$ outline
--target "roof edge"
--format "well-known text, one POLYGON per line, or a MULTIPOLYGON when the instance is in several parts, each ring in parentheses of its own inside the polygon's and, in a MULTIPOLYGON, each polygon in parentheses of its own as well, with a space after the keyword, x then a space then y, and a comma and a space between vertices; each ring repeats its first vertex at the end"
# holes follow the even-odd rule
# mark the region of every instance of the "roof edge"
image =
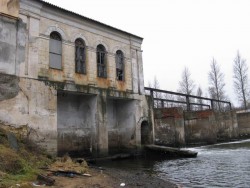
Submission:
POLYGON ((48 6, 52 6, 51 7, 59 9, 59 10, 67 12, 74 15, 82 18, 95 23, 106 27, 112 29, 123 33, 137 38, 141 40, 143 40, 143 38, 134 34, 130 33, 120 29, 114 27, 101 22, 87 17, 82 15, 69 10, 63 8, 56 5, 55 5, 43 0, 35 0, 38 1, 48 6))

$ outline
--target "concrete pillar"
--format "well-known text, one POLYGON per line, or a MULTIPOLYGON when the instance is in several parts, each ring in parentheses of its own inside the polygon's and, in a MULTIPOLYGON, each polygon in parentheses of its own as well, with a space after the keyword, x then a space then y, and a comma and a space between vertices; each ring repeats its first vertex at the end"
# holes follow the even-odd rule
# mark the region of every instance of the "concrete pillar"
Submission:
POLYGON ((87 48, 87 53, 86 57, 87 67, 88 83, 91 84, 96 84, 97 70, 96 54, 96 50, 93 48, 87 48))
POLYGON ((37 78, 38 72, 38 68, 37 68, 39 61, 38 63, 39 58, 38 55, 39 41, 38 39, 40 31, 40 22, 39 18, 32 17, 28 17, 27 20, 27 31, 28 29, 27 39, 26 56, 25 71, 25 75, 29 75, 29 77, 33 78, 37 78))
POLYGON ((109 80, 110 86, 110 87, 114 87, 115 86, 116 78, 116 67, 115 56, 108 54, 107 57, 107 79, 109 80))
POLYGON ((107 156, 108 154, 108 137, 107 118, 107 100, 106 95, 103 91, 103 93, 97 97, 97 111, 96 120, 97 132, 97 136, 98 150, 99 156, 107 156))
POLYGON ((138 72, 138 80, 139 90, 139 94, 143 94, 141 95, 145 94, 144 87, 144 81, 143 66, 142 55, 142 51, 137 50, 136 53, 137 51, 137 56, 138 72))
POLYGON ((139 89, 138 82, 138 70, 137 57, 137 53, 135 49, 131 49, 131 55, 132 71, 132 78, 133 82, 132 83, 133 87, 133 91, 134 93, 138 93, 139 89))

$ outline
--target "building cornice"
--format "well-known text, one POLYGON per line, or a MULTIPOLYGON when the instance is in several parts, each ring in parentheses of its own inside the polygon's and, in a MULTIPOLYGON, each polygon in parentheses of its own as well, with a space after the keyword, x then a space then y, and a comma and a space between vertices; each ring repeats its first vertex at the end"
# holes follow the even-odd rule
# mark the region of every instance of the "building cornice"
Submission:
POLYGON ((138 36, 122 30, 108 25, 103 23, 87 17, 83 16, 79 14, 62 8, 58 6, 52 4, 43 0, 34 0, 32 1, 37 1, 42 3, 45 8, 48 7, 53 8, 59 10, 63 12, 67 12, 67 14, 72 14, 70 15, 75 16, 88 22, 96 24, 106 28, 107 29, 116 30, 114 31, 120 32, 127 35, 131 36, 138 39, 142 41, 143 39, 143 38, 138 36))

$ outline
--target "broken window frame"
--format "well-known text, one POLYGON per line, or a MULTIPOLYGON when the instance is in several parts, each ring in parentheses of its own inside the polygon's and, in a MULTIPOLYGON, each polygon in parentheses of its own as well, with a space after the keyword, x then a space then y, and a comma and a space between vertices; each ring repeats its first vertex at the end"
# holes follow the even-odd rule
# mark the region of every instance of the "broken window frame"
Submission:
POLYGON ((97 76, 103 78, 107 78, 107 73, 106 58, 106 53, 107 53, 104 46, 100 44, 97 47, 97 53, 96 51, 97 59, 97 76))
POLYGON ((120 81, 124 81, 124 57, 123 52, 121 50, 117 50, 116 53, 116 80, 120 81))
POLYGON ((55 69, 62 70, 62 40, 61 36, 58 32, 54 31, 50 34, 49 49, 49 67, 55 69))
POLYGON ((81 74, 86 74, 86 48, 85 44, 83 40, 79 38, 78 37, 75 41, 75 72, 81 74))

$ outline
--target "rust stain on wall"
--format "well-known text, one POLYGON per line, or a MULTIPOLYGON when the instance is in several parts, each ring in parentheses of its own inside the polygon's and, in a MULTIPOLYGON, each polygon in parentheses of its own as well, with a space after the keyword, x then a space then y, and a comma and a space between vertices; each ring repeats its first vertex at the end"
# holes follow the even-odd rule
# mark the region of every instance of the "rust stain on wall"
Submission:
POLYGON ((159 110, 155 111, 154 110, 154 114, 155 118, 165 118, 172 117, 178 119, 183 118, 183 113, 182 109, 178 108, 163 108, 162 110, 161 108, 159 112, 159 110))
POLYGON ((98 77, 96 78, 97 84, 97 86, 101 88, 105 88, 112 87, 111 84, 111 80, 110 80, 106 78, 102 78, 98 77))
POLYGON ((201 119, 208 118, 213 115, 213 111, 211 110, 203 110, 205 111, 200 111, 196 112, 196 115, 198 119, 201 119))
POLYGON ((123 81, 117 81, 117 90, 122 91, 126 91, 127 87, 126 83, 123 81))
POLYGON ((185 112, 184 115, 186 120, 197 119, 207 119, 212 116, 214 115, 214 114, 213 110, 202 110, 204 111, 199 111, 185 112))
POLYGON ((88 84, 89 78, 88 73, 87 75, 83 74, 81 74, 75 73, 74 76, 74 80, 76 84, 82 85, 86 85, 87 82, 88 84))

